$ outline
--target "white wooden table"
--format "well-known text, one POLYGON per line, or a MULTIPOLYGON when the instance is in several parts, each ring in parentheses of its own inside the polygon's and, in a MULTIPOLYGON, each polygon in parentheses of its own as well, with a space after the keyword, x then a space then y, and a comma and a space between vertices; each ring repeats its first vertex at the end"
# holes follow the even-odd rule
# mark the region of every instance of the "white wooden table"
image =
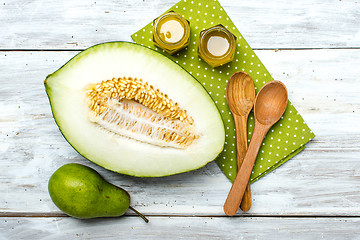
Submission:
POLYGON ((62 137, 53 119, 43 84, 45 77, 61 66, 79 51, 97 43, 116 40, 131 41, 130 35, 177 2, 177 0, 109 0, 105 1, 87 0, 1 0, 0 5, 0 239, 158 239, 162 238, 177 239, 360 239, 360 2, 356 0, 251 1, 219 0, 222 5, 274 78, 283 81, 288 87, 289 97, 317 136, 299 155, 252 185, 253 205, 248 213, 239 213, 234 217, 226 217, 223 211, 223 204, 231 185, 214 162, 197 171, 168 177, 143 179, 120 175, 103 169, 82 158, 62 137), (50 199, 47 190, 48 179, 57 168, 68 162, 81 163, 95 168, 109 181, 128 190, 132 197, 132 205, 150 218, 150 223, 146 224, 131 212, 120 218, 81 220, 68 217, 58 210, 50 199))

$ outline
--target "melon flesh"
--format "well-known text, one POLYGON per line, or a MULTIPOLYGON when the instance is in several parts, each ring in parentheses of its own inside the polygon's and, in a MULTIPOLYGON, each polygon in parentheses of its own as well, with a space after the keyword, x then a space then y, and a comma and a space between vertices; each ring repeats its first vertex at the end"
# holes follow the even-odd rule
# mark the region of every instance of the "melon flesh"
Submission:
MULTIPOLYGON (((136 44, 124 42, 113 42, 96 45, 78 54, 57 71, 47 77, 45 81, 45 86, 50 102, 54 118, 64 137, 81 155, 93 162, 107 169, 124 174, 143 177, 156 177, 170 175, 189 171, 200 168, 216 158, 223 149, 225 138, 224 126, 220 115, 212 99, 199 82, 183 69, 168 58, 152 50, 136 44), (89 106, 89 99, 86 93, 90 87, 115 78, 128 78, 139 79, 166 95, 173 103, 177 103, 179 109, 184 110, 192 121, 190 127, 193 132, 194 139, 188 145, 179 147, 175 145, 153 140, 143 133, 132 133, 130 127, 124 130, 114 124, 108 124, 103 121, 91 118, 91 110, 89 106)), ((148 106, 141 105, 141 101, 124 99, 124 103, 133 103, 133 108, 139 108, 138 112, 145 111, 160 117, 162 113, 157 113, 148 106)), ((179 119, 167 119, 168 117, 163 116, 166 126, 172 128, 179 119)), ((120 106, 122 101, 109 97, 107 102, 113 106, 120 106)), ((133 124, 148 123, 132 116, 133 124)), ((153 136, 161 136, 154 132, 155 127, 151 127, 153 136)), ((121 111, 121 107, 112 107, 117 111, 121 111)))

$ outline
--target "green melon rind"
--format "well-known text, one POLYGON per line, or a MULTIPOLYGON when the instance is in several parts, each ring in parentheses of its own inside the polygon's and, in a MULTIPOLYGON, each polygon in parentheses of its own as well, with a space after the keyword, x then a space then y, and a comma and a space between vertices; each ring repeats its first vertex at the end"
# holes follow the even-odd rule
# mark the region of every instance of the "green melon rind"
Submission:
POLYGON ((200 83, 182 68, 170 59, 151 49, 149 49, 133 43, 123 42, 110 42, 96 45, 85 50, 75 56, 59 69, 52 74, 48 75, 44 83, 48 97, 49 97, 51 107, 54 118, 62 134, 72 147, 83 156, 93 162, 107 169, 124 174, 141 177, 158 177, 176 174, 190 171, 201 168, 209 162, 214 160, 223 150, 225 139, 225 133, 222 119, 215 104, 214 104, 212 99, 200 83), (117 49, 122 47, 129 48, 134 48, 134 51, 149 51, 153 58, 162 63, 171 66, 171 70, 180 74, 184 74, 185 71, 188 76, 183 80, 192 79, 191 84, 200 92, 202 92, 203 97, 207 97, 209 101, 217 112, 217 121, 221 122, 222 130, 221 138, 222 145, 218 148, 217 155, 203 163, 184 170, 158 174, 148 173, 137 173, 132 170, 124 169, 114 169, 112 165, 98 159, 96 161, 90 157, 85 148, 81 149, 75 141, 75 145, 71 139, 71 134, 67 134, 67 129, 62 127, 62 123, 61 119, 62 113, 56 106, 56 100, 53 99, 54 93, 53 86, 56 90, 57 84, 61 85, 61 82, 57 81, 56 77, 69 68, 76 66, 77 62, 82 59, 95 52, 104 50, 109 50, 109 48, 113 48, 117 49))

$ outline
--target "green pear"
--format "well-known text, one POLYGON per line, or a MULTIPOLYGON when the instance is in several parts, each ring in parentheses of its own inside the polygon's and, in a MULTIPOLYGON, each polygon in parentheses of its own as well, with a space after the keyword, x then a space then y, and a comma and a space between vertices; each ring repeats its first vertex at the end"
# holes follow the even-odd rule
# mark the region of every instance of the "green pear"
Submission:
POLYGON ((115 217, 122 216, 127 210, 129 208, 138 214, 147 222, 149 221, 142 215, 130 206, 130 196, 127 191, 108 182, 97 172, 92 168, 79 164, 71 163, 63 166, 53 173, 49 181, 48 188, 49 193, 52 200, 59 209, 70 216, 77 218, 84 219, 102 217, 115 217))

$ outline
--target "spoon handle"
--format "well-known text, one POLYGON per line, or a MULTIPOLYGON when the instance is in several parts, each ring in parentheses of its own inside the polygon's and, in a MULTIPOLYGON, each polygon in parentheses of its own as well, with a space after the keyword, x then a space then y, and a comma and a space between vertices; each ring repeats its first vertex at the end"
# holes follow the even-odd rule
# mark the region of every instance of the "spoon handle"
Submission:
MULTIPOLYGON (((247 137, 247 115, 245 116, 240 116, 235 114, 233 115, 236 129, 236 136, 237 158, 237 169, 239 170, 242 164, 248 148, 247 137)), ((250 183, 248 182, 245 192, 240 205, 241 210, 245 212, 249 210, 251 206, 251 200, 252 202, 251 196, 250 183)))
POLYGON ((228 195, 224 205, 224 210, 225 214, 229 216, 233 216, 238 210, 246 188, 248 182, 259 150, 264 137, 270 127, 260 124, 255 124, 255 126, 249 147, 242 164, 239 170, 228 195))

